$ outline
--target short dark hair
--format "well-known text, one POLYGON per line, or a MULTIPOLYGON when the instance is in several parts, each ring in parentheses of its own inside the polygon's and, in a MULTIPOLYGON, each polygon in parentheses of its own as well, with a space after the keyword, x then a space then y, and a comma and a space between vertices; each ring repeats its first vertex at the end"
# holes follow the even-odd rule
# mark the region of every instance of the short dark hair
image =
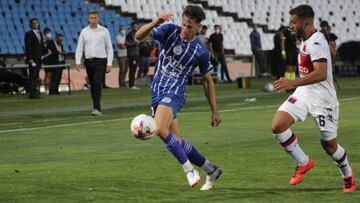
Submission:
POLYGON ((183 12, 182 15, 182 16, 186 16, 190 18, 195 20, 197 23, 201 23, 206 17, 204 11, 200 6, 194 5, 189 5, 185 7, 183 12))
POLYGON ((56 37, 64 37, 64 35, 60 33, 56 33, 56 37))
POLYGON ((201 29, 207 30, 208 28, 208 26, 204 25, 202 25, 201 29))
POLYGON ((320 26, 321 28, 328 27, 329 27, 329 25, 327 21, 326 20, 322 20, 324 21, 321 21, 320 26))
POLYGON ((314 18, 315 15, 313 10, 311 6, 307 5, 302 5, 298 6, 290 10, 289 13, 291 15, 295 15, 299 18, 301 19, 308 18, 314 18))
POLYGON ((99 14, 96 10, 91 10, 88 12, 88 16, 92 14, 100 15, 99 14))
POLYGON ((138 25, 140 24, 136 21, 132 21, 131 24, 131 26, 136 25, 134 24, 138 25))
POLYGON ((47 27, 45 29, 44 27, 43 33, 50 32, 51 32, 51 29, 47 27))
POLYGON ((214 29, 218 28, 221 29, 221 26, 219 24, 215 24, 214 27, 214 29))
POLYGON ((35 21, 39 22, 37 18, 32 18, 33 19, 30 19, 29 23, 31 27, 32 22, 35 21))

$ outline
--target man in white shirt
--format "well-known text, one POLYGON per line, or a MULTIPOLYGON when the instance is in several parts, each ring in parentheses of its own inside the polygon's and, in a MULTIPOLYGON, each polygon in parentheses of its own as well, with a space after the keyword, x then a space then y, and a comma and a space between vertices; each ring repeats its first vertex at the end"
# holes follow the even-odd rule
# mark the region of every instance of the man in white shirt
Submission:
POLYGON ((333 83, 332 68, 332 64, 329 46, 323 34, 315 29, 314 24, 314 11, 309 5, 301 5, 290 10, 290 28, 295 31, 298 38, 303 40, 300 46, 298 61, 300 78, 293 80, 282 78, 274 82, 274 88, 278 91, 284 91, 296 88, 295 92, 280 106, 273 119, 272 124, 272 132, 286 151, 297 163, 295 173, 290 180, 290 184, 294 186, 301 182, 304 178, 305 173, 315 166, 314 161, 303 151, 298 142, 296 136, 290 128, 296 121, 304 121, 309 114, 312 117, 320 135, 320 142, 323 148, 326 152, 336 163, 340 170, 343 180, 343 192, 354 192, 356 188, 354 171, 349 163, 346 151, 337 141, 338 115, 339 108, 335 89, 333 83))
POLYGON ((125 25, 121 25, 120 28, 119 33, 116 37, 116 42, 118 47, 117 54, 117 58, 119 66, 119 87, 126 87, 125 79, 128 69, 127 49, 125 42, 126 40, 126 27, 125 25))
POLYGON ((90 115, 98 116, 101 115, 101 108, 100 103, 102 87, 105 72, 108 73, 111 71, 113 56, 113 51, 112 44, 110 36, 108 29, 98 24, 99 22, 99 16, 97 11, 90 11, 88 15, 89 26, 83 28, 80 34, 78 41, 75 58, 76 60, 76 67, 77 71, 80 71, 81 65, 81 61, 84 51, 85 53, 85 59, 84 63, 89 80, 90 84, 91 94, 93 102, 93 110, 90 115))

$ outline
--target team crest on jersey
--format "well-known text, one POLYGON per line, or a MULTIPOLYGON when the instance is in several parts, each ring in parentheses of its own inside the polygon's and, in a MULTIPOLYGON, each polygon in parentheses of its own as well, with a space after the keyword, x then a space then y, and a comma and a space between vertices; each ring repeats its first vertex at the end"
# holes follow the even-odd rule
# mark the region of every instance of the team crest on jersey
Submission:
POLYGON ((182 47, 180 46, 182 45, 178 45, 174 47, 173 50, 174 54, 176 55, 180 55, 183 51, 182 47))
POLYGON ((171 98, 167 97, 164 97, 161 101, 161 102, 166 103, 170 103, 171 102, 171 98))

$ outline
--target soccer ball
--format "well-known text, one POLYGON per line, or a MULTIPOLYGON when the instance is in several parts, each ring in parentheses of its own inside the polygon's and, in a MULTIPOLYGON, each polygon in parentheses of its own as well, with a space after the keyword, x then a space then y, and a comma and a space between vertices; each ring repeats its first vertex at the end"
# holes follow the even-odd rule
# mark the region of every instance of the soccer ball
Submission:
POLYGON ((262 89, 266 92, 273 92, 274 91, 274 87, 272 83, 267 83, 264 87, 264 89, 262 89))
POLYGON ((130 127, 132 135, 137 139, 144 140, 150 139, 151 137, 155 135, 156 127, 156 123, 154 119, 150 116, 144 114, 140 114, 133 119, 130 127))

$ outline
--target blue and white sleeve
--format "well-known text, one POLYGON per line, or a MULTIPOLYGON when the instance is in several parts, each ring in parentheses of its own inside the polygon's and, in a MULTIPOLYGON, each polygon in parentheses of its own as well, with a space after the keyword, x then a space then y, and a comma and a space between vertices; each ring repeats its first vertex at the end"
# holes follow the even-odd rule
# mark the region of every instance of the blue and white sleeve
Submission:
POLYGON ((162 45, 164 43, 166 38, 168 37, 172 30, 174 30, 178 27, 174 24, 170 23, 165 23, 155 28, 151 31, 154 39, 159 41, 162 45))
POLYGON ((205 75, 210 72, 213 68, 212 64, 211 63, 209 52, 206 50, 201 56, 200 61, 199 59, 199 64, 198 64, 200 72, 203 75, 205 75))

